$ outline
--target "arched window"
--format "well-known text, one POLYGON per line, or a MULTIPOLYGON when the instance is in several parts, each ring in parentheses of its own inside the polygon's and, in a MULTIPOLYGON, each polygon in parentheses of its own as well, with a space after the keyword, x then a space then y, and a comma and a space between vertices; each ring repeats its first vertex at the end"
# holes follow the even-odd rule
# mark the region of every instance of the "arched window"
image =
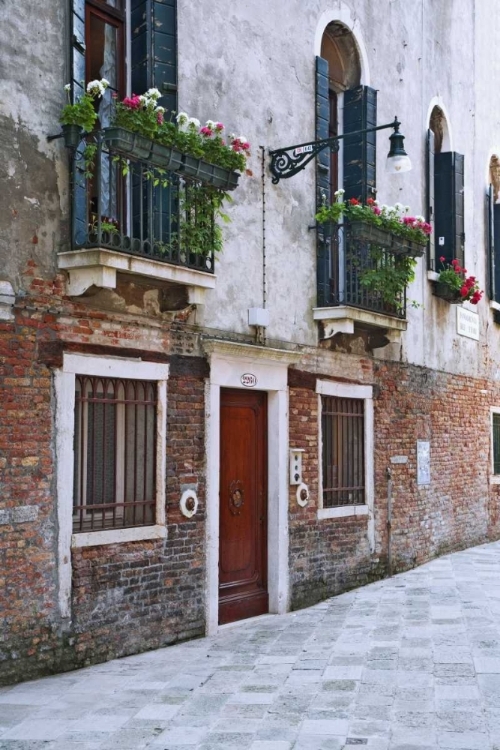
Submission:
POLYGON ((448 124, 443 109, 436 105, 432 110, 429 120, 429 128, 427 134, 427 202, 427 221, 434 227, 429 244, 429 268, 439 270, 441 266, 440 258, 445 257, 444 263, 449 263, 456 257, 462 266, 464 262, 464 156, 452 150, 448 124))
MULTIPOLYGON (((358 46, 351 30, 339 21, 333 21, 326 26, 321 39, 321 56, 316 57, 316 139, 320 140, 365 130, 377 126, 377 91, 367 86, 361 85, 362 69, 358 46)), ((317 205, 330 204, 335 200, 334 193, 339 187, 345 190, 344 200, 355 198, 363 202, 376 195, 376 132, 341 138, 339 152, 324 149, 317 157, 317 205)), ((345 278, 347 268, 342 235, 338 234, 331 238, 325 236, 319 227, 317 239, 318 307, 346 302, 345 278)))

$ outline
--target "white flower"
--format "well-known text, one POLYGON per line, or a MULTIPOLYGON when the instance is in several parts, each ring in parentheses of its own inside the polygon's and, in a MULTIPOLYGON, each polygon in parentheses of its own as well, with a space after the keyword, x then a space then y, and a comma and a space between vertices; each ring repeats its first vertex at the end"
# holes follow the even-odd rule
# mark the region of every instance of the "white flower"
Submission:
POLYGON ((216 126, 216 122, 212 120, 208 119, 210 120, 207 120, 205 126, 212 130, 214 130, 216 126))
POLYGON ((340 189, 336 191, 335 190, 334 196, 338 196, 346 194, 344 189, 340 189))
POLYGON ((104 88, 106 88, 110 85, 108 80, 104 78, 102 78, 100 82, 104 88))
POLYGON ((157 106, 156 108, 156 112, 163 114, 166 112, 165 108, 160 106, 157 106))
POLYGON ((181 112, 177 114, 176 119, 177 123, 180 124, 186 123, 189 119, 189 117, 186 112, 181 112))
POLYGON ((161 97, 161 92, 156 88, 151 88, 146 92, 145 96, 152 99, 157 99, 161 97))
POLYGON ((101 82, 102 81, 96 80, 89 82, 86 89, 87 93, 93 96, 101 96, 104 94, 105 88, 101 82))
POLYGON ((410 206, 406 205, 404 208, 404 210, 407 214, 410 210, 410 206))
POLYGON ((416 221, 421 222, 425 222, 425 218, 422 216, 419 215, 415 217, 416 221))
POLYGON ((240 135, 240 136, 236 139, 240 141, 240 143, 247 143, 247 140, 245 136, 240 135))
POLYGON ((200 127, 200 122, 197 118, 191 117, 189 118, 188 119, 187 124, 189 128, 199 129, 200 127))
POLYGON ((402 211, 404 208, 402 204, 398 202, 396 204, 395 202, 394 208, 397 212, 402 211))
POLYGON ((69 83, 64 86, 64 90, 68 92, 71 91, 71 84, 69 83))

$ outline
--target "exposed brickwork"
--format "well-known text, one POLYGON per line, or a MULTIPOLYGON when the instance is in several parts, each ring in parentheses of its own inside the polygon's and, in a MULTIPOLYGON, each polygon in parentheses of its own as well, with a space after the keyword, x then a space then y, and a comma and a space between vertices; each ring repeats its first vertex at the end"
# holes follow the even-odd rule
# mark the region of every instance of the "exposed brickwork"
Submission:
POLYGON ((197 349, 192 336, 138 316, 107 315, 61 298, 61 289, 38 278, 31 283, 36 295, 18 300, 15 323, 0 323, 0 374, 2 413, 0 428, 0 603, 2 626, 0 657, 0 682, 14 681, 157 647, 204 633, 204 526, 205 506, 204 453, 204 379, 208 373, 207 362, 199 357, 184 357, 184 351, 197 349), (72 623, 60 619, 57 601, 57 517, 55 500, 53 367, 61 365, 62 339, 67 350, 133 356, 171 363, 167 407, 167 539, 73 550, 72 623), (196 486, 200 504, 195 518, 188 520, 179 512, 179 500, 184 485, 196 486))
MULTIPOLYGON (((292 607, 300 607, 386 574, 388 545, 387 520, 387 467, 391 467, 393 512, 391 540, 393 571, 401 571, 440 554, 500 537, 500 490, 498 486, 489 487, 490 451, 489 407, 500 404, 500 394, 486 381, 430 371, 422 368, 385 362, 374 364, 375 477, 375 550, 369 548, 367 517, 318 520, 318 397, 313 389, 313 382, 302 377, 302 387, 290 387, 290 447, 303 448, 303 476, 310 489, 310 503, 305 509, 299 507, 295 498, 295 487, 290 490, 290 566, 292 607), (416 443, 418 439, 431 441, 431 485, 417 486, 416 443), (407 456, 407 464, 390 464, 392 456, 407 456)), ((300 383, 299 375, 294 375, 290 382, 300 383)))

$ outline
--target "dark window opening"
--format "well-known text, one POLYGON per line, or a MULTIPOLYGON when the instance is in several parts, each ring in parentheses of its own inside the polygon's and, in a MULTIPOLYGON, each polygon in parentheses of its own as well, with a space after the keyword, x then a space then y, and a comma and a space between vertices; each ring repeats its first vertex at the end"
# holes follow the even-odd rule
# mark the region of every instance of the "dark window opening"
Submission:
POLYGON ((97 531, 105 529, 149 525, 155 524, 156 486, 156 427, 157 393, 156 384, 151 382, 82 376, 77 376, 75 393, 74 448, 74 487, 73 532, 97 531))
POLYGON ((361 505, 365 503, 365 457, 364 434, 364 401, 360 399, 340 398, 322 395, 322 458, 323 480, 323 508, 329 508, 350 505, 361 505))
POLYGON ((494 475, 500 475, 500 413, 493 413, 492 418, 493 449, 493 471, 494 475))

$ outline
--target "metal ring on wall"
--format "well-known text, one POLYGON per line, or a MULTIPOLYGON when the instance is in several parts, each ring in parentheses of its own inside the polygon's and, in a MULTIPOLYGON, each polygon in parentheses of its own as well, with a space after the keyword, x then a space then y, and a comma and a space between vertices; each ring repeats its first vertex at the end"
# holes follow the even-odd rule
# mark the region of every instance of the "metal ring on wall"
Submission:
POLYGON ((183 493, 180 500, 180 508, 181 512, 186 518, 190 518, 196 514, 198 507, 198 499, 195 491, 191 489, 186 489, 183 493))
POLYGON ((308 486, 304 483, 302 483, 297 486, 296 496, 297 502, 300 507, 305 507, 308 505, 310 497, 308 486))

